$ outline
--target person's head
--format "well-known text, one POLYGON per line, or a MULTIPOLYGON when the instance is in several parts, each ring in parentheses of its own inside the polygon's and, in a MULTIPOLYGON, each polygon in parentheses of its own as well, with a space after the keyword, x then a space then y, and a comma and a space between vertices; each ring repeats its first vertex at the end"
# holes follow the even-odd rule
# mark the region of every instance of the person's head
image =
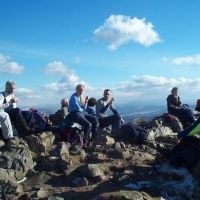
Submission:
POLYGON ((91 98, 88 100, 88 104, 86 104, 90 107, 94 107, 95 106, 97 102, 95 98, 91 98))
POLYGON ((76 92, 78 96, 82 95, 83 92, 85 88, 86 87, 82 84, 78 84, 76 87, 76 92))
POLYGON ((104 95, 104 99, 106 102, 109 98, 111 93, 111 90, 109 89, 105 89, 104 92, 103 97, 104 95))
POLYGON ((68 99, 67 98, 63 98, 61 101, 61 107, 68 107, 69 103, 68 99))
POLYGON ((178 93, 178 88, 177 87, 173 87, 171 91, 171 92, 173 95, 177 95, 178 93))
POLYGON ((12 94, 15 90, 16 86, 15 82, 11 80, 10 80, 6 82, 5 86, 5 90, 8 94, 12 94))

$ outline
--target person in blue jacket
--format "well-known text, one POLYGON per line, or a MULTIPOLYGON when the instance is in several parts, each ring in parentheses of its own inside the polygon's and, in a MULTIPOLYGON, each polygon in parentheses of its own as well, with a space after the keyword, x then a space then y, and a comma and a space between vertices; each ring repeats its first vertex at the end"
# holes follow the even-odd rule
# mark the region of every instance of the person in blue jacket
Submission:
POLYGON ((84 134, 83 139, 84 146, 88 146, 89 142, 89 138, 90 130, 92 133, 92 137, 94 138, 97 134, 99 123, 98 124, 98 119, 97 117, 90 114, 89 114, 85 111, 87 103, 87 97, 86 100, 83 96, 83 92, 85 88, 86 87, 82 84, 78 84, 76 87, 76 92, 70 97, 69 104, 69 108, 68 108, 72 121, 76 122, 79 124, 83 127, 84 134))

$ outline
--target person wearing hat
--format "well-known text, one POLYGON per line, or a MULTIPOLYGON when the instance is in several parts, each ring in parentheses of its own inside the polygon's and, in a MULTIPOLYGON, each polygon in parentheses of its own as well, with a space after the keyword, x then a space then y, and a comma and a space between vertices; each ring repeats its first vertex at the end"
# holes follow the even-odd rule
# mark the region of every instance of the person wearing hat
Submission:
POLYGON ((186 127, 191 124, 195 122, 195 120, 194 115, 192 111, 187 104, 182 105, 180 98, 178 94, 178 89, 177 87, 173 87, 171 91, 171 93, 167 98, 167 108, 169 113, 176 116, 182 122, 184 127, 186 127))

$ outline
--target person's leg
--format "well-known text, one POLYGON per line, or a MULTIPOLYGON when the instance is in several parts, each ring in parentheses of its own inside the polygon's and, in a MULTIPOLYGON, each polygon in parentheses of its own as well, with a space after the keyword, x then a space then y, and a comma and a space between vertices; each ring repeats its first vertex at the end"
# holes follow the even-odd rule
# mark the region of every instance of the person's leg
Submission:
POLYGON ((2 132, 4 139, 9 140, 7 139, 13 138, 13 131, 12 126, 10 121, 10 117, 9 117, 8 113, 4 112, 0 112, 0 119, 2 130, 2 132))
POLYGON ((112 125, 112 132, 119 132, 119 130, 121 125, 120 121, 121 123, 121 118, 119 116, 115 115, 109 115, 111 116, 107 116, 99 119, 100 127, 101 129, 102 127, 102 129, 111 125, 112 125))
POLYGON ((85 118, 85 116, 84 112, 72 112, 71 111, 70 116, 72 120, 72 121, 76 122, 82 126, 84 131, 84 133, 83 142, 87 145, 89 141, 89 134, 92 127, 91 123, 85 118))
POLYGON ((98 132, 99 122, 97 117, 89 114, 87 113, 85 113, 85 117, 91 124, 92 122, 92 127, 91 132, 92 130, 92 135, 93 139, 97 136, 98 132))
POLYGON ((23 117, 23 116, 20 109, 19 108, 15 108, 11 110, 8 113, 10 117, 10 119, 12 123, 16 128, 18 132, 22 137, 26 135, 28 135, 32 133, 31 129, 29 128, 24 118, 23 117))

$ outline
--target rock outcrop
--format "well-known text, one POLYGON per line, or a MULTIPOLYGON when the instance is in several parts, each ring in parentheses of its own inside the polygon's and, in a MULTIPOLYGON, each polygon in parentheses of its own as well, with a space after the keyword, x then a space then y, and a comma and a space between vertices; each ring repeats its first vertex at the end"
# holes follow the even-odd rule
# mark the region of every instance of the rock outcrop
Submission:
POLYGON ((200 163, 197 164, 192 173, 184 169, 174 169, 162 155, 157 147, 169 146, 169 149, 175 146, 176 135, 169 125, 163 122, 158 119, 147 122, 140 120, 136 120, 132 123, 138 123, 148 129, 148 141, 141 145, 131 144, 123 142, 119 140, 115 140, 110 133, 103 131, 93 142, 88 148, 84 149, 77 145, 75 146, 68 143, 56 140, 54 132, 46 132, 27 136, 23 139, 15 138, 5 143, 0 139, 0 199, 24 200, 22 199, 33 200, 40 199, 51 200, 58 199, 62 200, 66 199, 71 200, 88 199, 86 200, 133 199, 142 200, 175 199, 179 200, 196 199, 200 199, 199 177, 200 179, 200 163))

